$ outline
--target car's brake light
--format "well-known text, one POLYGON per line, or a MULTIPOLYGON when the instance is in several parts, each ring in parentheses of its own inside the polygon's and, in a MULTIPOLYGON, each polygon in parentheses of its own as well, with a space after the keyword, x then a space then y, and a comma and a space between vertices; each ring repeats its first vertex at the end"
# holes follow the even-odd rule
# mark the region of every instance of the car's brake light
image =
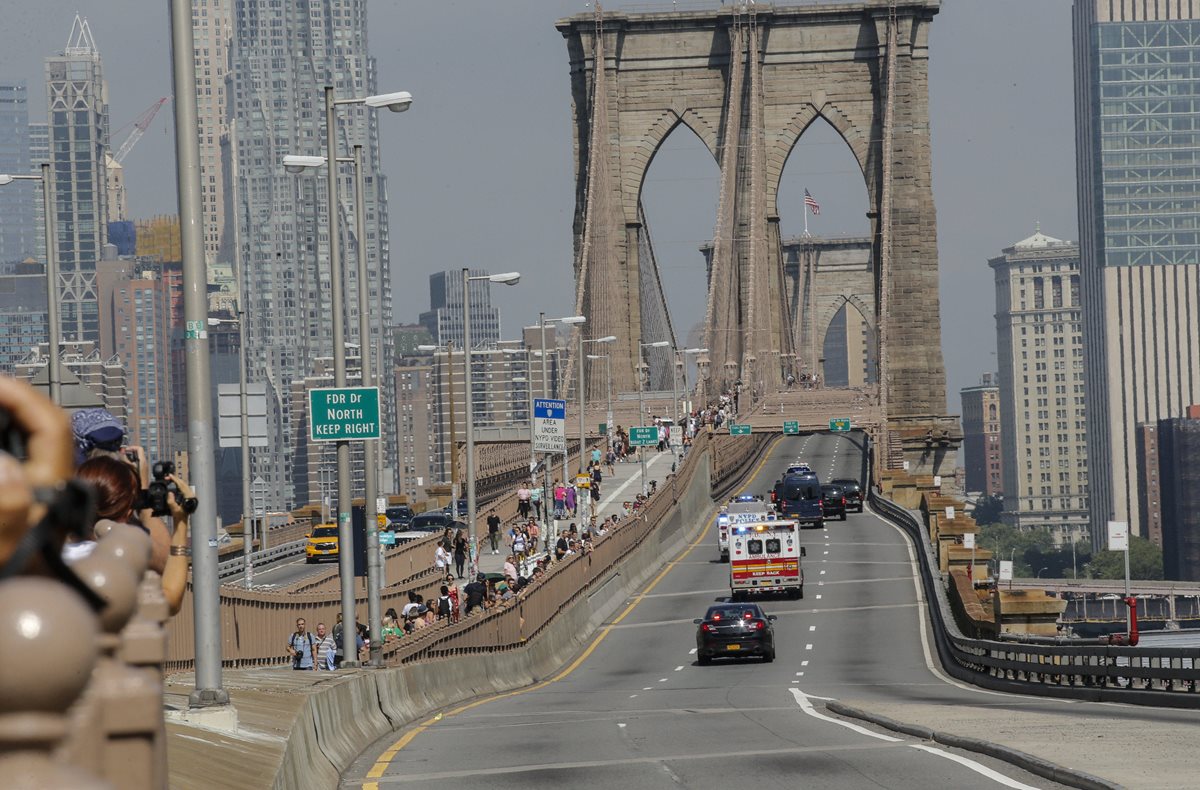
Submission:
POLYGON ((753 626, 755 630, 764 630, 766 626, 766 622, 760 619, 753 622, 753 626))
POLYGON ((743 614, 745 619, 752 619, 753 617, 753 613, 748 611, 743 614))
POLYGON ((844 505, 846 504, 846 500, 844 496, 842 499, 842 504, 844 505))
POLYGON ((705 632, 709 632, 713 630, 713 628, 708 624, 706 623, 701 625, 701 631, 705 632))

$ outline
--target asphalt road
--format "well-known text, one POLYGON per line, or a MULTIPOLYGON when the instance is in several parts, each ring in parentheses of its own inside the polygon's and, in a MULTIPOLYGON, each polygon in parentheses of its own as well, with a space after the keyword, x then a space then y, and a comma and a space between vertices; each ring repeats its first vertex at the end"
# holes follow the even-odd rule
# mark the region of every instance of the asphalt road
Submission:
MULTIPOLYGON (((941 700, 949 704, 965 695, 978 704, 980 693, 947 683, 928 668, 908 546, 899 531, 868 512, 804 532, 805 600, 762 600, 765 611, 776 615, 777 660, 769 665, 752 658, 700 667, 695 661, 695 618, 711 603, 728 595, 728 566, 718 560, 713 524, 626 608, 621 608, 577 667, 557 682, 492 700, 441 718, 418 731, 390 736, 369 747, 342 780, 342 788, 420 786, 449 782, 456 788, 624 787, 629 788, 877 788, 1058 787, 1007 764, 850 723, 825 712, 824 698, 941 700), (388 757, 382 777, 365 781, 364 776, 400 736, 406 743, 388 757)), ((780 440, 745 489, 765 494, 789 460, 803 458, 821 478, 863 476, 860 436, 817 434, 780 440)), ((993 695, 998 705, 1043 705, 1043 701, 993 695)))

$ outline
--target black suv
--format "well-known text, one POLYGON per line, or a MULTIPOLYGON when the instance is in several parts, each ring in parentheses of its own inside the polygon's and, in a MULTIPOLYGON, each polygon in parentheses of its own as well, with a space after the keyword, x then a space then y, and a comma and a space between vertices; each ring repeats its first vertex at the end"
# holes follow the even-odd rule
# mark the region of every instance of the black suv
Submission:
POLYGON ((842 487, 845 493, 846 509, 854 509, 857 513, 862 513, 864 509, 864 496, 862 488, 858 480, 848 478, 831 480, 831 483, 842 487))
POLYGON ((828 518, 835 515, 839 516, 839 520, 845 521, 847 517, 845 492, 841 486, 832 484, 821 485, 821 503, 824 516, 828 518))
POLYGON ((414 517, 414 513, 411 507, 407 505, 394 505, 386 508, 385 515, 391 529, 398 531, 406 530, 414 517))

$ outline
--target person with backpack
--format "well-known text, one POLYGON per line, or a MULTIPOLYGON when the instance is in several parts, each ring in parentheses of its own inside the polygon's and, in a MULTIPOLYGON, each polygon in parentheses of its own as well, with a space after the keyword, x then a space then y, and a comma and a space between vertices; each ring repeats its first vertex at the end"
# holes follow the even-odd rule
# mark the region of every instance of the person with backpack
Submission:
POLYGON ((452 618, 452 614, 453 610, 449 587, 444 584, 440 586, 439 595, 436 604, 436 616, 439 621, 444 619, 448 621, 452 618))
POLYGON ((315 658, 317 654, 316 648, 317 642, 312 633, 306 631, 306 622, 302 617, 296 620, 296 630, 289 638, 287 646, 292 659, 292 670, 317 670, 315 658))
POLYGON ((513 556, 515 556, 519 562, 524 560, 527 549, 527 539, 523 528, 519 525, 514 528, 511 547, 513 556))

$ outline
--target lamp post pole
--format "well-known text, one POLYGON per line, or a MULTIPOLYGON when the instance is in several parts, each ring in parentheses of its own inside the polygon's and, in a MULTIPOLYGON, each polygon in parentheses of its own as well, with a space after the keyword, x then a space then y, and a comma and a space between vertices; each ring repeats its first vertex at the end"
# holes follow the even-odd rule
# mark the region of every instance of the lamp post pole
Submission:
MULTIPOLYGON (((637 376, 638 394, 638 427, 643 427, 645 413, 644 404, 644 394, 643 369, 644 365, 643 354, 644 344, 639 342, 639 355, 637 376)), ((641 490, 643 495, 647 493, 646 480, 646 466, 644 445, 639 442, 638 451, 640 464, 641 490)))
MULTIPOLYGON (((212 408, 210 398, 210 363, 207 333, 207 271, 203 251, 199 142, 197 134, 197 109, 192 8, 190 0, 170 0, 170 15, 173 89, 174 87, 176 171, 183 265, 183 294, 188 427, 189 473, 199 499, 198 509, 190 518, 191 534, 195 653, 195 687, 189 696, 189 708, 229 705, 229 694, 222 686, 222 669, 217 566, 215 494, 216 480, 212 441, 212 408)), ((57 283, 51 283, 51 300, 56 297, 57 283)), ((53 245, 53 235, 47 237, 47 252, 53 245)))
MULTIPOLYGON (((547 355, 545 331, 545 311, 539 313, 539 326, 541 346, 541 359, 542 395, 543 399, 549 398, 547 355)), ((543 465, 543 477, 542 494, 544 498, 549 488, 548 455, 547 453, 543 465)), ((555 518, 552 538, 557 541, 557 522, 555 518)), ((565 486, 567 482, 565 478, 565 461, 563 485, 565 486)), ((549 520, 543 518, 544 522, 549 520)))
POLYGON ((668 447, 673 448, 676 433, 678 429, 679 419, 679 411, 678 407, 679 401, 677 383, 677 375, 676 366, 678 358, 678 350, 672 345, 671 363, 672 373, 673 413, 673 420, 668 437, 668 447))
MULTIPOLYGON (((364 519, 366 546, 367 594, 370 646, 369 653, 369 666, 381 666, 383 639, 381 620, 381 560, 378 532, 378 458, 382 437, 378 440, 364 441, 364 519)), ((355 175, 355 196, 357 267, 359 314, 360 385, 378 387, 379 383, 374 376, 370 348, 370 335, 371 329, 367 258, 363 146, 357 143, 353 147, 355 175)), ((383 411, 382 398, 378 398, 381 420, 383 411)))
POLYGON ((579 474, 583 476, 586 466, 585 462, 586 442, 585 409, 586 405, 585 363, 583 327, 579 325, 577 329, 578 339, 578 352, 579 364, 577 389, 578 393, 579 415, 579 474))
POLYGON ((57 293, 58 270, 55 215, 55 196, 50 163, 41 163, 40 168, 40 177, 42 181, 47 262, 46 267, 48 305, 48 338, 49 356, 48 385, 49 397, 56 404, 61 405, 60 353, 61 331, 57 293))
MULTIPOLYGON (((347 387, 345 343, 343 278, 338 221, 339 204, 336 153, 336 120, 334 110, 334 87, 325 85, 324 91, 326 122, 326 144, 329 251, 331 275, 331 310, 334 365, 334 384, 338 389, 347 387)), ((357 625, 353 574, 354 536, 351 521, 351 491, 350 444, 344 438, 336 442, 337 466, 337 504, 339 559, 339 577, 341 588, 341 611, 343 619, 342 639, 343 667, 358 667, 358 652, 356 647, 357 625)))

